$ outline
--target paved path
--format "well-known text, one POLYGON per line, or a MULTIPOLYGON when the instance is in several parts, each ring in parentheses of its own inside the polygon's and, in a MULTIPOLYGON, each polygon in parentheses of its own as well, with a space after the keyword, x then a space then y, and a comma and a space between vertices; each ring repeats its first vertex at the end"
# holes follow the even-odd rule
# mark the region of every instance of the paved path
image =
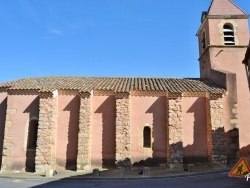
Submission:
POLYGON ((81 179, 88 180, 109 180, 116 179, 114 180, 135 179, 156 179, 172 177, 176 177, 189 176, 206 174, 210 174, 222 172, 229 172, 232 168, 213 168, 206 166, 195 167, 195 170, 192 172, 187 172, 182 169, 178 169, 172 170, 161 167, 154 168, 152 167, 148 169, 138 168, 134 168, 130 170, 118 170, 120 169, 104 170, 100 171, 99 177, 94 176, 92 172, 87 173, 82 172, 66 171, 58 171, 56 175, 52 177, 45 177, 45 173, 38 173, 16 172, 0 172, 0 178, 4 178, 25 179, 50 179, 57 180, 61 179, 68 180, 83 180, 81 179), (141 170, 145 170, 143 174, 139 174, 141 170))
POLYGON ((72 187, 77 188, 88 187, 98 187, 103 188, 107 187, 112 188, 147 188, 159 188, 163 187, 180 188, 186 187, 184 188, 212 188, 210 187, 219 188, 250 188, 250 182, 248 182, 244 179, 236 178, 232 178, 228 177, 227 172, 220 173, 215 173, 199 175, 195 175, 183 176, 176 178, 171 177, 154 179, 142 179, 120 180, 101 180, 97 179, 93 180, 80 179, 76 180, 70 179, 57 179, 59 180, 53 179, 26 179, 4 178, 0 178, 0 188, 26 188, 30 187, 37 188, 51 188, 49 187, 58 188, 67 188, 72 187))

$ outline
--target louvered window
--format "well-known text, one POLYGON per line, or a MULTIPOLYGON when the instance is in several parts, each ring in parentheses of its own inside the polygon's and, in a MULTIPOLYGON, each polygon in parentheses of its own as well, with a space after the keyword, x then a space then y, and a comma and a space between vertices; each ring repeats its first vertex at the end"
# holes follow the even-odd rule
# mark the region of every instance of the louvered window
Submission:
POLYGON ((233 27, 229 26, 231 25, 225 24, 223 28, 224 38, 224 44, 227 45, 235 45, 235 40, 233 27))

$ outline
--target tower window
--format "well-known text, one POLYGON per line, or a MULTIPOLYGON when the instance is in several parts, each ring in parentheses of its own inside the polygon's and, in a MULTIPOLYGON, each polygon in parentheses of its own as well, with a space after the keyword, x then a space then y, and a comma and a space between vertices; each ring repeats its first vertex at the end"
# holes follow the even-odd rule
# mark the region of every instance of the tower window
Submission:
POLYGON ((225 24, 223 28, 224 38, 224 45, 235 45, 234 30, 232 26, 231 25, 225 24))
POLYGON ((145 128, 144 126, 143 135, 143 147, 148 148, 152 147, 151 146, 151 131, 150 127, 146 126, 145 128))

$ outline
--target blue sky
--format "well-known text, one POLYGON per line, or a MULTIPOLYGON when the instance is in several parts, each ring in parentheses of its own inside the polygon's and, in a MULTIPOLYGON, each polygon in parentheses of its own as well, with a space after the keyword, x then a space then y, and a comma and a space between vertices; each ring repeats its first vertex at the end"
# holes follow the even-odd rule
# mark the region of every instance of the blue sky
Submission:
MULTIPOLYGON (((199 27, 201 12, 208 9, 212 0, 182 0, 178 1, 174 0, 0 0, 0 22, 1 26, 0 33, 0 82, 3 82, 28 77, 53 76, 113 76, 136 77, 175 77, 179 78, 190 77, 199 77, 198 56, 198 43, 195 35, 199 27)), ((250 13, 250 0, 234 0, 245 12, 250 13)))

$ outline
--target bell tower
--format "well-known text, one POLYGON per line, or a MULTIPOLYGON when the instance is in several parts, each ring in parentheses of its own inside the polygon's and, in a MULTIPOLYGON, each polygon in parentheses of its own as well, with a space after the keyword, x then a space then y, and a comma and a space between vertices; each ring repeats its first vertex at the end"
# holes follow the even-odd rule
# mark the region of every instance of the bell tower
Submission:
POLYGON ((227 93, 224 99, 224 115, 225 133, 227 136, 227 152, 229 160, 242 156, 250 158, 250 99, 248 83, 246 71, 243 61, 249 42, 248 15, 230 0, 212 0, 211 4, 208 11, 202 13, 201 20, 201 24, 197 34, 199 42, 199 55, 200 77, 209 80, 226 89, 227 93), (234 139, 232 135, 236 135, 238 133, 238 138, 234 139))

